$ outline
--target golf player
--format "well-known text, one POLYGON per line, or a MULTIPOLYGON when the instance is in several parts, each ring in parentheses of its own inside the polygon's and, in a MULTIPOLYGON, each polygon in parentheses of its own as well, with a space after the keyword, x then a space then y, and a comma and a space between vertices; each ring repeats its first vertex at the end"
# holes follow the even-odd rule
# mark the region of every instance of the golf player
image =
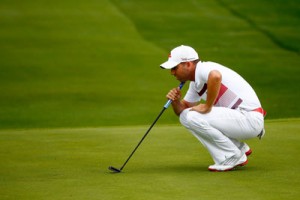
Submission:
POLYGON ((253 152, 243 140, 257 137, 261 138, 264 134, 264 117, 266 113, 262 108, 261 104, 255 92, 248 82, 238 74, 232 70, 215 62, 206 62, 200 61, 198 54, 192 47, 182 45, 172 50, 167 61, 160 65, 161 68, 170 69, 172 75, 176 77, 178 81, 183 82, 190 81, 188 90, 183 99, 179 88, 175 88, 170 90, 166 97, 172 101, 172 108, 177 116, 178 114, 181 124, 185 127, 198 139, 209 152, 215 164, 209 166, 207 170, 214 171, 228 171, 240 166, 246 165, 248 161, 247 157, 253 152))

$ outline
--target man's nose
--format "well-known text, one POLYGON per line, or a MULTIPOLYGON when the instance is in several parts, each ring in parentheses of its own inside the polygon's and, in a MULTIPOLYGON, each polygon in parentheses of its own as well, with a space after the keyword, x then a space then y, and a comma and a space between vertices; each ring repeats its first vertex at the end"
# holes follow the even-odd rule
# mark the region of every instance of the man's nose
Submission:
POLYGON ((170 70, 171 75, 175 75, 175 70, 173 69, 170 70))

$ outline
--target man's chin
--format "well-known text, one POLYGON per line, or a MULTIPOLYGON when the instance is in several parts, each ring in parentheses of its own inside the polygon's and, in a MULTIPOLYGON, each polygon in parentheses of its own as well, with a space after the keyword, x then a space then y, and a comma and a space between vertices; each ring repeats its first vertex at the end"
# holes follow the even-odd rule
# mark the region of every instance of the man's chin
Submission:
POLYGON ((180 82, 184 82, 186 81, 179 78, 175 78, 180 82))

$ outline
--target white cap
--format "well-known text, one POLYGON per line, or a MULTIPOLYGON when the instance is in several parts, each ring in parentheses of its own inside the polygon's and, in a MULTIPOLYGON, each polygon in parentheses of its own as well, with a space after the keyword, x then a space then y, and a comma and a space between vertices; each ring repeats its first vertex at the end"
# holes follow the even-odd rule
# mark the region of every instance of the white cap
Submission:
POLYGON ((167 61, 161 64, 160 67, 166 69, 170 69, 175 67, 179 64, 183 62, 187 62, 192 61, 199 59, 197 52, 191 47, 183 45, 180 46, 175 48, 171 51, 171 52, 167 61))

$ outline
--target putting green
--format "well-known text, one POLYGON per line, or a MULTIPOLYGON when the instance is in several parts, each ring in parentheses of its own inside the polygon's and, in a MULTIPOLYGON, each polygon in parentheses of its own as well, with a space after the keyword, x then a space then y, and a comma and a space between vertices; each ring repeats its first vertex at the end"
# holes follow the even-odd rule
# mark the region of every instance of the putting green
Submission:
POLYGON ((239 199, 297 199, 299 195, 299 161, 300 119, 285 119, 283 120, 270 120, 266 121, 267 134, 263 140, 254 139, 247 142, 251 147, 254 153, 249 157, 248 165, 231 172, 219 173, 208 172, 207 166, 212 163, 211 158, 201 144, 182 127, 178 125, 156 125, 124 169, 123 173, 115 174, 109 172, 108 166, 120 167, 148 128, 147 126, 65 129, 0 130, 0 153, 1 157, 0 170, 0 199, 79 199, 150 199, 183 199, 239 199))

